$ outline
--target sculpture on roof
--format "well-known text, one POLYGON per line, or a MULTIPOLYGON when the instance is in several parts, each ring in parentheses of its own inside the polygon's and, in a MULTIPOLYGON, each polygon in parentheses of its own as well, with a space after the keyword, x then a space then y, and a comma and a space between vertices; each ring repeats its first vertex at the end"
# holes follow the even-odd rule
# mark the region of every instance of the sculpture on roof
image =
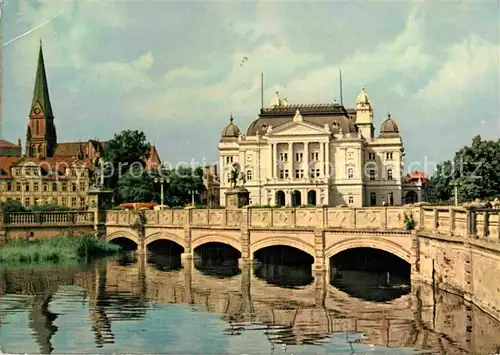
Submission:
POLYGON ((271 103, 270 107, 273 108, 284 107, 288 106, 288 100, 286 97, 282 99, 281 99, 279 95, 279 91, 276 91, 271 101, 271 103))
POLYGON ((241 169, 240 170, 240 166, 236 161, 234 164, 233 162, 232 168, 230 173, 230 177, 229 181, 230 185, 230 188, 234 188, 237 187, 237 183, 241 169))

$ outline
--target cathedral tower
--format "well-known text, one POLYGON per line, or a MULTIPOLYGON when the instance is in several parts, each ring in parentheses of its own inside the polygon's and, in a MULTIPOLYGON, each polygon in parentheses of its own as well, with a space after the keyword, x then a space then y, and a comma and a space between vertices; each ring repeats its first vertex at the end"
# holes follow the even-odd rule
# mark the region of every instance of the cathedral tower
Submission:
POLYGON ((40 47, 39 52, 37 69, 32 103, 30 111, 26 139, 26 156, 31 157, 39 157, 44 158, 53 156, 57 145, 56 129, 54 123, 54 117, 51 105, 43 56, 42 44, 40 41, 40 47))

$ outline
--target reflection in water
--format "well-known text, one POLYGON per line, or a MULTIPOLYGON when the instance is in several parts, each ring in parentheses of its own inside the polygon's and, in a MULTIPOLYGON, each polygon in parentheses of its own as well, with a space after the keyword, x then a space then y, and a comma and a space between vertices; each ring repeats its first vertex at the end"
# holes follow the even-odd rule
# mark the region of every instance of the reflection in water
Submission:
POLYGON ((211 242, 195 248, 194 253, 195 257, 194 264, 197 270, 206 275, 221 277, 232 277, 240 274, 241 271, 238 265, 238 261, 241 256, 240 252, 232 247, 223 243, 211 242))
MULTIPOLYGON (((411 348, 425 349, 444 354, 494 353, 500 342, 500 324, 474 307, 467 306, 461 298, 444 293, 435 293, 426 285, 413 285, 411 292, 383 303, 354 298, 340 287, 332 286, 321 277, 303 276, 310 281, 297 288, 280 287, 275 280, 288 274, 300 279, 300 272, 281 266, 260 265, 254 269, 243 267, 238 275, 227 278, 216 278, 204 274, 188 263, 181 270, 158 266, 158 259, 146 264, 143 257, 135 262, 109 261, 93 264, 91 269, 17 270, 6 270, 0 275, 4 294, 0 299, 2 350, 11 353, 26 352, 59 353, 82 352, 114 353, 133 352, 159 353, 167 350, 171 353, 239 353, 364 354, 411 354, 411 348)), ((363 276, 359 273, 344 278, 359 279, 363 276)), ((374 277, 365 275, 368 281, 374 277)))
POLYGON ((256 277, 267 281, 269 284, 276 285, 286 288, 293 288, 310 285, 314 279, 312 275, 312 270, 310 265, 297 265, 293 266, 258 263, 255 267, 254 272, 256 277))

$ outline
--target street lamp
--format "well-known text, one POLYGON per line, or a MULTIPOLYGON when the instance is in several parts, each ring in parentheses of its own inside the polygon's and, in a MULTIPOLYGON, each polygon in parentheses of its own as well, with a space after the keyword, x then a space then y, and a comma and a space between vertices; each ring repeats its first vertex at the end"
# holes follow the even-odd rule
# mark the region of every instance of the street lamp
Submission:
POLYGON ((164 184, 169 184, 170 182, 170 178, 166 177, 168 178, 155 178, 154 181, 155 183, 160 184, 160 203, 162 207, 164 204, 164 184))
POLYGON ((458 206, 458 188, 459 182, 458 180, 454 180, 453 184, 454 188, 454 198, 455 206, 458 206))
POLYGON ((191 189, 187 192, 191 195, 191 203, 194 208, 195 204, 195 199, 194 197, 196 193, 197 195, 197 191, 193 189, 191 189))

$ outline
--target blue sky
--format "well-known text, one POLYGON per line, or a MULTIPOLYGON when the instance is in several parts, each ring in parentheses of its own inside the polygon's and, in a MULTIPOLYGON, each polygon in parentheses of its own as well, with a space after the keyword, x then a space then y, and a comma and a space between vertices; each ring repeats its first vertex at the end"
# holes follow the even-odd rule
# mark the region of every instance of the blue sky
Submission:
POLYGON ((273 91, 278 90, 293 103, 321 103, 339 100, 338 70, 342 67, 344 82, 344 105, 353 107, 360 88, 364 86, 374 105, 377 130, 389 111, 400 126, 407 153, 407 166, 413 162, 435 162, 450 157, 457 148, 469 143, 476 133, 491 139, 500 137, 499 91, 500 71, 499 62, 499 1, 399 2, 301 1, 250 2, 192 1, 41 1, 11 0, 4 4, 4 43, 57 14, 61 13, 45 25, 3 47, 4 85, 3 123, 0 136, 14 142, 19 136, 24 140, 36 66, 39 40, 43 39, 47 72, 59 141, 76 141, 95 137, 106 139, 124 128, 142 129, 157 146, 162 159, 172 163, 192 160, 212 162, 217 160, 217 143, 232 111, 236 123, 244 130, 257 115, 260 105, 260 72, 265 76, 265 105, 269 104, 273 91), (241 59, 246 56, 248 60, 240 67, 241 59))

